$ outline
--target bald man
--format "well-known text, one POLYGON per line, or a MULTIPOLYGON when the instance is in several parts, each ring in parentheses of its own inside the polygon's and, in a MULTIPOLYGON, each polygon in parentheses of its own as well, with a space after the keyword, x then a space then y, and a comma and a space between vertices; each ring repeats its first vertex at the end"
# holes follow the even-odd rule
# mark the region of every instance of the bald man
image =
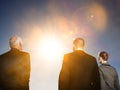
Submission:
POLYGON ((17 36, 14 36, 10 38, 9 41, 10 49, 11 47, 10 51, 7 52, 1 55, 0 56, 0 90, 29 90, 29 86, 30 70, 30 57, 29 53, 25 52, 22 51, 22 40, 21 38, 17 36))
POLYGON ((84 52, 84 47, 85 43, 83 39, 81 38, 76 38, 73 42, 74 47, 73 45, 74 52, 69 53, 64 55, 64 57, 61 72, 60 70, 59 81, 59 90, 100 90, 100 79, 99 75, 98 66, 95 58, 92 56, 84 52))

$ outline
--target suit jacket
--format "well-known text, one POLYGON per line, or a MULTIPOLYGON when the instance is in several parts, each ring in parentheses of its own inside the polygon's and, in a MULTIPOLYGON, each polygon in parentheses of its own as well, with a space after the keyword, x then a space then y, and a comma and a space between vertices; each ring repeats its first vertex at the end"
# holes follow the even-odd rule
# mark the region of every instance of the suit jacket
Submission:
POLYGON ((11 50, 6 53, 5 53, 1 55, 0 56, 0 90, 29 90, 29 86, 30 70, 30 55, 28 53, 20 51, 16 49, 11 49, 11 50))
POLYGON ((95 58, 92 56, 88 54, 87 54, 83 51, 77 50, 79 51, 75 51, 71 53, 64 55, 64 58, 61 71, 59 77, 59 90, 100 90, 100 79, 99 75, 98 66, 95 58))
POLYGON ((107 63, 105 64, 101 64, 99 67, 100 74, 101 84, 101 90, 108 90, 109 87, 109 90, 120 90, 119 82, 119 78, 116 70, 114 67, 107 63))

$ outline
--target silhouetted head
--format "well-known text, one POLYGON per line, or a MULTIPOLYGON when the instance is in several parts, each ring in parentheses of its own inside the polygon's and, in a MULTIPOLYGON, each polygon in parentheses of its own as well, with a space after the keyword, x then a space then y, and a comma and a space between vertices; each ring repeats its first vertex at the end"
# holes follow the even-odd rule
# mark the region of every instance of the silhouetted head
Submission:
POLYGON ((83 38, 76 38, 73 42, 74 47, 73 45, 74 50, 83 50, 84 48, 85 43, 83 38))
POLYGON ((12 36, 9 40, 9 44, 11 49, 16 48, 14 49, 22 50, 22 45, 23 43, 21 38, 17 36, 12 36))
POLYGON ((109 54, 107 52, 103 51, 102 50, 99 54, 98 59, 99 63, 107 63, 109 56, 109 54))

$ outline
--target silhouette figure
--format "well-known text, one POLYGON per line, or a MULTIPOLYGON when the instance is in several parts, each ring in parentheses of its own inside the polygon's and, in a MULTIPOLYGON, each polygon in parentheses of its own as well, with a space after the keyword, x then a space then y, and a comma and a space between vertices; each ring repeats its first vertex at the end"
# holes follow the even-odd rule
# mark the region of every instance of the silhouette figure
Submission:
POLYGON ((84 52, 84 45, 85 43, 83 39, 81 38, 76 38, 73 42, 74 48, 73 46, 74 50, 74 51, 70 53, 64 55, 64 57, 61 72, 60 70, 59 81, 59 90, 100 90, 100 80, 98 66, 95 58, 92 56, 84 52))
POLYGON ((100 64, 99 69, 100 73, 101 85, 101 90, 120 90, 119 81, 118 75, 116 69, 108 63, 108 60, 109 56, 107 52, 103 51, 102 50, 99 54, 98 61, 100 64))
POLYGON ((0 56, 0 90, 29 90, 29 86, 30 70, 30 57, 29 53, 21 51, 22 49, 22 42, 21 38, 17 36, 14 36, 10 38, 9 43, 11 50, 1 55, 0 56))

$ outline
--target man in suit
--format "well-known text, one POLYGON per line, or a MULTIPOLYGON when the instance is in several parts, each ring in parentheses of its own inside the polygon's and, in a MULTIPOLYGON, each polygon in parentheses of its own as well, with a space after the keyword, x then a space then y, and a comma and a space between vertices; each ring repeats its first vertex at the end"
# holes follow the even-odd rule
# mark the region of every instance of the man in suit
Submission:
POLYGON ((84 45, 85 43, 83 39, 81 38, 76 38, 73 42, 74 47, 72 48, 74 48, 74 52, 69 53, 64 55, 64 57, 61 71, 59 77, 59 90, 100 90, 100 79, 99 75, 98 66, 95 58, 92 56, 84 52, 84 45))
POLYGON ((119 79, 118 74, 116 68, 112 66, 108 63, 109 55, 106 51, 101 51, 98 56, 98 62, 100 63, 99 70, 100 74, 101 86, 101 90, 120 90, 119 79))
POLYGON ((0 56, 0 90, 29 90, 29 86, 30 70, 30 57, 29 53, 25 52, 22 51, 22 42, 21 38, 17 36, 14 36, 10 38, 9 41, 10 49, 11 47, 10 51, 7 52, 1 55, 0 56))

